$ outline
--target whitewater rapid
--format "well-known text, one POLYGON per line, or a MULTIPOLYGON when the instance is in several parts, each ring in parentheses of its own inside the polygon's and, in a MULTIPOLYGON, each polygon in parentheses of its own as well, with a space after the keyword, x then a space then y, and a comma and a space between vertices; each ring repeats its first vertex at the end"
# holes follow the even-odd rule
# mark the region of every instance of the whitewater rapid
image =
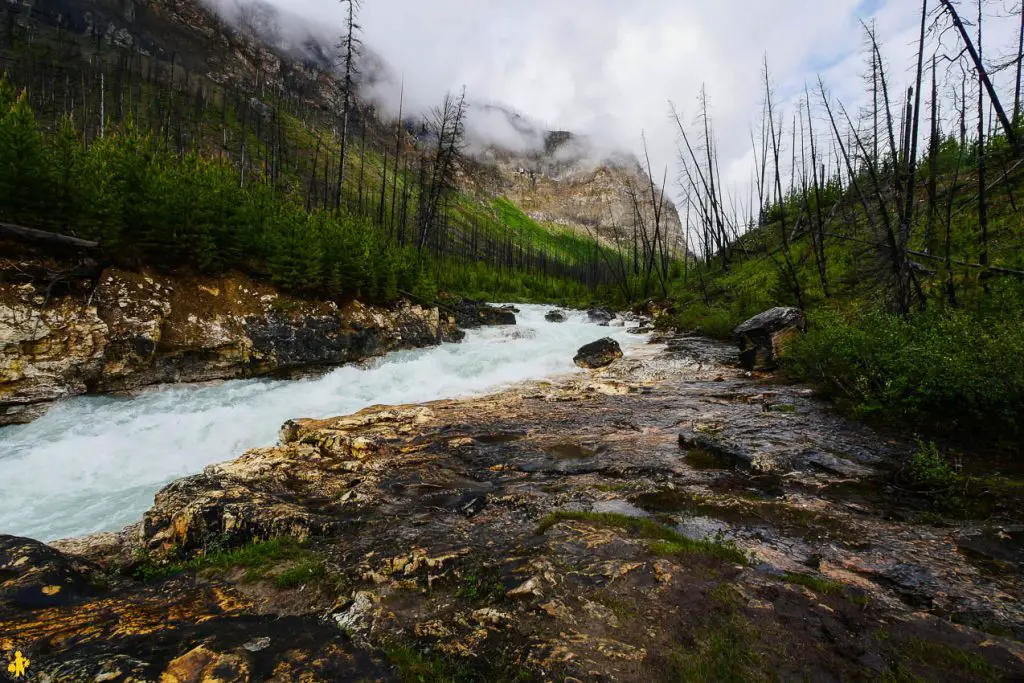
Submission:
POLYGON ((322 418, 349 414, 372 405, 414 403, 486 393, 519 382, 578 371, 571 360, 578 347, 607 335, 618 340, 628 356, 630 345, 644 341, 619 327, 600 327, 588 322, 584 313, 570 313, 567 323, 548 323, 543 318, 549 307, 522 305, 516 327, 492 327, 468 332, 464 342, 428 349, 393 353, 366 366, 343 366, 313 380, 241 380, 215 384, 162 386, 130 397, 83 397, 57 403, 44 417, 31 424, 0 429, 0 473, 3 479, 3 494, 0 498, 0 533, 31 537, 45 541, 119 529, 137 520, 152 504, 154 493, 172 480, 199 472, 207 465, 231 460, 250 448, 275 444, 280 426, 290 418, 322 418))

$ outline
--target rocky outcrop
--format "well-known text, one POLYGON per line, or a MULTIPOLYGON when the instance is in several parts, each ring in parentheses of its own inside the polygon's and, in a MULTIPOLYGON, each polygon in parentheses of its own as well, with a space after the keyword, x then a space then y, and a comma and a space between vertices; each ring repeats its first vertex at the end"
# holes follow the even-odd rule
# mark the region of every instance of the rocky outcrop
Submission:
POLYGON ((574 358, 574 363, 581 368, 594 369, 606 367, 616 360, 623 357, 623 353, 619 344, 612 338, 603 338, 580 348, 574 358))
POLYGON ((602 326, 608 326, 616 317, 615 311, 610 308, 603 307, 601 308, 594 308, 587 311, 588 319, 591 323, 598 324, 602 326))
POLYGON ((466 329, 471 329, 493 325, 508 326, 517 324, 516 315, 517 309, 509 306, 498 307, 492 306, 486 303, 467 299, 460 299, 444 303, 446 310, 450 311, 459 327, 466 329))
POLYGON ((799 308, 777 307, 764 312, 745 322, 735 329, 733 335, 739 347, 741 365, 748 370, 752 370, 761 359, 765 365, 770 365, 778 355, 784 342, 800 331, 806 331, 807 322, 805 314, 799 308))
POLYGON ((152 273, 107 269, 93 290, 49 299, 45 284, 0 282, 0 425, 30 421, 43 413, 52 401, 71 396, 131 390, 150 385, 251 377, 342 364, 380 355, 395 349, 429 346, 459 336, 454 322, 436 309, 403 302, 389 308, 289 298, 274 289, 241 276, 213 278, 173 278, 152 273))
POLYGON ((62 606, 97 594, 94 578, 99 568, 84 560, 66 555, 56 549, 34 540, 0 534, 0 604, 19 609, 37 609, 62 606))
MULTIPOLYGON (((506 197, 537 222, 582 236, 595 237, 610 243, 622 239, 624 226, 634 226, 636 208, 629 196, 639 188, 650 188, 652 181, 636 156, 628 152, 613 150, 597 141, 566 131, 550 131, 522 116, 494 104, 473 106, 469 128, 470 158, 464 160, 459 179, 462 185, 483 195, 506 197), (491 130, 503 130, 508 132, 496 137, 488 134, 491 130)), ((660 215, 661 235, 680 241, 683 231, 677 209, 667 197, 660 215)), ((649 201, 640 201, 643 225, 653 235, 654 217, 649 201)))
MULTIPOLYGON (((641 683, 704 677, 709 668, 735 680, 874 680, 899 675, 924 680, 1017 680, 1024 676, 1024 590, 1020 583, 1020 525, 915 518, 922 509, 884 475, 912 449, 837 415, 800 386, 764 386, 729 364, 729 347, 690 337, 672 337, 666 346, 592 374, 570 376, 467 400, 369 408, 351 416, 286 423, 278 446, 258 449, 164 488, 142 524, 125 532, 48 547, 24 539, 0 538, 0 634, 5 652, 20 648, 41 681, 455 680, 610 680, 641 683)), ((1020 516, 1020 505, 1008 501, 984 514, 1020 516)))
POLYGON ((558 310, 553 310, 555 311, 550 311, 545 315, 545 319, 547 322, 558 323, 563 323, 567 321, 567 317, 564 311, 558 310))

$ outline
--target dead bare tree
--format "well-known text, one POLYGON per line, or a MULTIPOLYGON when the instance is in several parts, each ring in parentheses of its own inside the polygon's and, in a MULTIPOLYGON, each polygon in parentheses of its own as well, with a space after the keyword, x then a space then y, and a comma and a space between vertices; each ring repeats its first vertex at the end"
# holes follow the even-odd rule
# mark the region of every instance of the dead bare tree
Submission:
POLYGON ((354 97, 355 81, 358 75, 358 66, 357 61, 361 45, 359 36, 360 30, 356 17, 362 0, 340 0, 343 5, 347 5, 345 28, 339 47, 343 54, 342 62, 343 76, 341 87, 342 107, 341 114, 342 122, 340 146, 340 155, 335 198, 335 210, 340 209, 341 205, 344 181, 349 128, 350 112, 354 97))
MULTIPOLYGON (((952 0, 939 0, 959 34, 973 63, 981 85, 987 93, 1006 136, 1012 147, 1019 151, 1018 137, 1015 129, 1005 112, 997 92, 984 65, 980 38, 977 45, 973 42, 952 0)), ((981 11, 979 2, 979 37, 981 11)))
POLYGON ((428 240, 444 207, 444 202, 455 186, 455 174, 457 158, 461 152, 465 137, 466 92, 464 87, 461 94, 457 97, 449 93, 444 98, 441 105, 434 109, 432 125, 435 145, 432 163, 427 171, 427 184, 421 188, 421 207, 418 217, 420 234, 418 248, 422 251, 428 240))
POLYGON ((779 209, 779 224, 783 257, 786 266, 785 273, 799 307, 806 308, 802 289, 790 252, 790 241, 786 226, 785 197, 782 186, 780 161, 781 143, 783 132, 780 125, 777 131, 774 115, 774 108, 770 75, 766 58, 764 64, 765 100, 766 116, 768 123, 774 167, 774 173, 776 189, 776 202, 779 209))

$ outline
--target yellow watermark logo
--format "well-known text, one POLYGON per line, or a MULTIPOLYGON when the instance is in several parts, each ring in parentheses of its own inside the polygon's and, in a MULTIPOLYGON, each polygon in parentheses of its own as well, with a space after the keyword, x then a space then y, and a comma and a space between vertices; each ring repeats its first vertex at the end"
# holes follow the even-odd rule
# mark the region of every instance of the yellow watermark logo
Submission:
POLYGON ((26 676, 26 671, 30 664, 30 660, 24 657, 20 650, 15 652, 14 658, 10 662, 8 665, 8 671, 16 679, 26 676))

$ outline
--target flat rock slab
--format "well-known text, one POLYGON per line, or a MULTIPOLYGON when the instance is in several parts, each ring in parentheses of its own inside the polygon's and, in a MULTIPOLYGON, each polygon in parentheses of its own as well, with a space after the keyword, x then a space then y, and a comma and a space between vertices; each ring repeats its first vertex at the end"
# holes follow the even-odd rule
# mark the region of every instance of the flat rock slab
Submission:
POLYGON ((37 673, 83 681, 114 673, 146 680, 201 680, 218 672, 232 680, 408 680, 427 672, 436 679, 675 680, 700 666, 724 667, 739 680, 849 680, 882 678, 898 670, 931 681, 1024 676, 1024 590, 1007 572, 1018 560, 1017 527, 945 521, 942 525, 914 522, 918 510, 891 488, 888 473, 913 447, 836 416, 801 387, 767 385, 724 363, 729 347, 691 337, 675 337, 592 373, 525 385, 485 397, 408 406, 377 406, 343 418, 289 421, 276 447, 257 449, 166 487, 135 532, 60 545, 78 557, 18 538, 0 542, 0 641, 22 648, 37 673), (290 552, 260 562, 231 552, 276 535, 302 539, 290 552), (18 597, 60 583, 66 599, 58 604, 18 597), (710 643, 731 642, 723 653, 710 643), (203 564, 204 551, 219 559, 203 564))

